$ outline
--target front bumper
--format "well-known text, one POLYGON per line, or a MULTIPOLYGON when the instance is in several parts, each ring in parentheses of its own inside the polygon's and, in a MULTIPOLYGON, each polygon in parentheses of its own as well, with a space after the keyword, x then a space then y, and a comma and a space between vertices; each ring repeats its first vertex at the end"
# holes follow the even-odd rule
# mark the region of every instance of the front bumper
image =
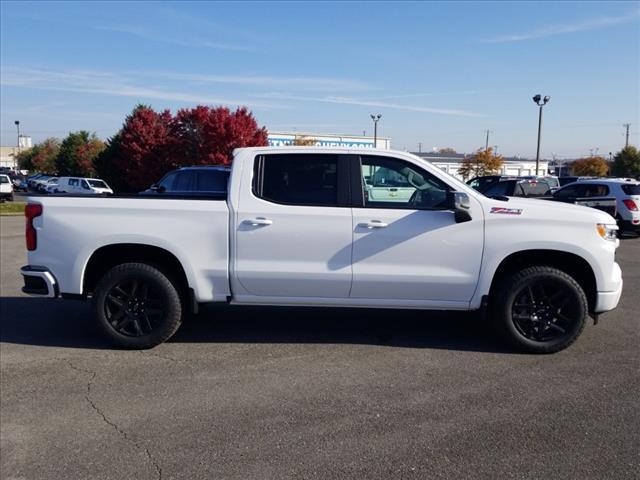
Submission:
POLYGON ((616 287, 611 291, 598 291, 597 293, 595 309, 594 308, 595 313, 601 313, 615 309, 621 296, 623 287, 623 281, 619 265, 615 262, 613 273, 616 287))
POLYGON ((27 294, 49 298, 56 298, 59 294, 58 284, 54 276, 46 267, 30 266, 23 266, 20 271, 23 276, 24 284, 22 291, 27 294))

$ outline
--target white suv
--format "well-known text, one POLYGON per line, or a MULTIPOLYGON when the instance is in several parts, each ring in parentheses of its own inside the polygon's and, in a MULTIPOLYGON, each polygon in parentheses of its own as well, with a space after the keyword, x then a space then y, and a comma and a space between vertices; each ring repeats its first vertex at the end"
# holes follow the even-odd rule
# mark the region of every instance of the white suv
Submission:
POLYGON ((562 191, 565 196, 588 197, 595 199, 599 197, 606 198, 615 198, 617 211, 616 218, 621 231, 632 231, 640 234, 640 182, 632 179, 602 178, 597 178, 573 183, 564 186, 553 195, 562 195, 562 191))
POLYGON ((11 201, 13 200, 13 186, 11 181, 8 175, 2 174, 0 176, 0 201, 8 200, 11 201))

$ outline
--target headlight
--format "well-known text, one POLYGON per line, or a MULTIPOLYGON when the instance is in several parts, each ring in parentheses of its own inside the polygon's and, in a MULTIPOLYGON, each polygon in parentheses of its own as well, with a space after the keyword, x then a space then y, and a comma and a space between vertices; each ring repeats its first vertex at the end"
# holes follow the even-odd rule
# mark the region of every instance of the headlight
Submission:
POLYGON ((617 236, 618 226, 610 224, 602 224, 598 223, 596 227, 598 233, 603 239, 613 241, 617 240, 617 236))

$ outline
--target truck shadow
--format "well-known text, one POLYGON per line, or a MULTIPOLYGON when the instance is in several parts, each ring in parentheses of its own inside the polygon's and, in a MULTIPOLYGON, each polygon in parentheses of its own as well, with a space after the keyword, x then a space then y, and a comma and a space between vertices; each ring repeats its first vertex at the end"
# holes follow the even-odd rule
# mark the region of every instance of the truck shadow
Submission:
MULTIPOLYGON (((246 343, 357 344, 396 347, 513 353, 499 342, 487 324, 475 314, 463 312, 452 312, 376 309, 285 307, 245 307, 218 305, 204 307, 200 314, 186 321, 169 343, 246 343)), ((53 301, 44 299, 21 297, 5 297, 0 299, 0 341, 8 343, 69 348, 114 349, 103 337, 92 318, 88 302, 76 301, 53 301)))

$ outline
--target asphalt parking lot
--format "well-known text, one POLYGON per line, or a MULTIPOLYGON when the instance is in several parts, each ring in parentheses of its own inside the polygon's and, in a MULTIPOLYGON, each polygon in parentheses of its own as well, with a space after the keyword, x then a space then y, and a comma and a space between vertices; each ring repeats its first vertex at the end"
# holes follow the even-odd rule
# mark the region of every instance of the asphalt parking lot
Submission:
POLYGON ((93 326, 87 303, 29 298, 22 294, 19 267, 26 264, 22 217, 0 218, 0 337, 0 448, 0 477, 4 479, 62 478, 67 479, 141 479, 424 478, 610 479, 637 478, 640 467, 640 238, 623 239, 618 256, 626 283, 619 309, 601 317, 570 349, 551 356, 522 355, 504 349, 474 315, 380 310, 213 307, 184 325, 173 340, 150 351, 133 352, 110 349, 93 326))

